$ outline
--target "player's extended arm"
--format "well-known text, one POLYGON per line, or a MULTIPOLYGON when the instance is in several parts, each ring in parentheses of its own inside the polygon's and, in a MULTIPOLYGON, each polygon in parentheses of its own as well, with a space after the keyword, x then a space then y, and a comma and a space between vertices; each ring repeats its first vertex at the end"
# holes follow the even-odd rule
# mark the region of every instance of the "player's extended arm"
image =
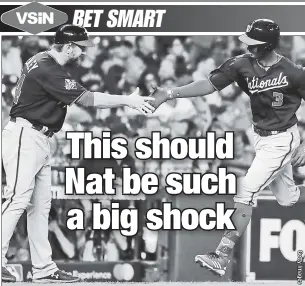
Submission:
POLYGON ((125 106, 138 110, 144 114, 150 113, 154 111, 154 107, 148 103, 156 100, 151 97, 143 97, 139 95, 139 90, 138 88, 130 95, 112 95, 104 93, 98 92, 87 92, 78 99, 77 102, 79 104, 88 107, 94 107, 102 109, 105 108, 111 108, 125 106))
POLYGON ((168 100, 175 98, 184 98, 202 96, 213 93, 216 89, 215 88, 210 82, 208 79, 204 79, 179 87, 177 87, 167 90, 164 89, 156 86, 152 86, 153 90, 154 91, 150 94, 155 98, 155 101, 150 103, 155 107, 156 108, 157 108, 163 103, 168 100))

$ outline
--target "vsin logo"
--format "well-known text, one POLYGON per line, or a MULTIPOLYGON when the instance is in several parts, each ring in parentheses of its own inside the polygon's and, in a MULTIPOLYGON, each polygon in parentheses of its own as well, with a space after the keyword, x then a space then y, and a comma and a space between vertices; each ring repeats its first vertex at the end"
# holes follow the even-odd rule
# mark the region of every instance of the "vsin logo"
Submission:
POLYGON ((19 24, 25 24, 26 22, 29 24, 54 24, 54 12, 46 13, 48 12, 37 12, 39 13, 33 12, 26 12, 24 13, 16 12, 17 18, 19 22, 19 24))
POLYGON ((37 2, 33 2, 26 5, 17 8, 12 10, 5 13, 1 16, 1 21, 6 24, 13 27, 23 31, 28 32, 32 34, 37 34, 41 32, 45 31, 63 24, 67 22, 68 18, 67 14, 63 12, 47 6, 37 2))

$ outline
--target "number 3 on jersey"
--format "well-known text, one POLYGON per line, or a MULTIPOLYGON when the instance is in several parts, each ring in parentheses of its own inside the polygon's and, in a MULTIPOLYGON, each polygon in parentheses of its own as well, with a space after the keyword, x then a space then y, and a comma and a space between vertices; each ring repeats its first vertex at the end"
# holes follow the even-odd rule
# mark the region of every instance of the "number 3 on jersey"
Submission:
POLYGON ((13 103, 16 104, 17 104, 18 101, 20 96, 23 83, 26 75, 24 74, 23 73, 17 83, 15 90, 15 93, 13 103))
POLYGON ((273 92, 273 96, 274 100, 272 103, 272 107, 278 107, 282 106, 283 102, 283 94, 278 92, 273 92))

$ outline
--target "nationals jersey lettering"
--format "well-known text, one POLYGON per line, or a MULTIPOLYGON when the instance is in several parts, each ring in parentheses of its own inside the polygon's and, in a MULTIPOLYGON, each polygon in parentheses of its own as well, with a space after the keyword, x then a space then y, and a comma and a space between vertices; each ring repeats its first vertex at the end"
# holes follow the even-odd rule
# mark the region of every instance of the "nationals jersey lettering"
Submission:
POLYGON ((267 90, 288 86, 288 82, 287 78, 288 77, 283 75, 283 72, 281 72, 279 76, 274 78, 265 80, 261 80, 258 78, 254 76, 251 81, 247 76, 246 80, 248 84, 248 89, 251 94, 256 93, 256 92, 259 93, 267 90))
POLYGON ((35 55, 26 62, 23 68, 22 73, 16 87, 14 103, 10 113, 10 117, 21 117, 28 120, 33 124, 39 124, 48 127, 51 131, 56 132, 60 130, 64 122, 67 110, 67 105, 71 105, 87 91, 87 90, 74 80, 66 70, 47 52, 43 52, 35 55))
POLYGON ((285 57, 281 56, 276 63, 267 70, 263 69, 258 63, 256 59, 249 54, 245 54, 240 56, 234 57, 228 60, 218 68, 211 72, 209 79, 212 85, 219 91, 235 81, 240 87, 250 98, 253 124, 257 127, 266 130, 275 130, 273 131, 285 130, 297 123, 296 112, 300 106, 302 98, 305 99, 305 69, 295 64, 285 57))

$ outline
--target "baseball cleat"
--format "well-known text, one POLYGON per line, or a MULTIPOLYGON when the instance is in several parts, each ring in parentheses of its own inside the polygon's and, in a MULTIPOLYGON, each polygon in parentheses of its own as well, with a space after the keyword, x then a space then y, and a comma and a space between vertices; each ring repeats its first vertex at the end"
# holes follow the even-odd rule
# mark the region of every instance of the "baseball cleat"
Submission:
POLYGON ((36 283, 70 283, 79 282, 81 278, 73 276, 64 271, 60 270, 57 270, 56 272, 48 276, 36 279, 33 279, 33 282, 36 283))
POLYGON ((220 276, 223 276, 225 273, 227 266, 227 265, 230 261, 229 260, 222 257, 216 253, 214 252, 210 252, 205 255, 197 255, 195 258, 195 262, 199 264, 202 267, 207 269, 220 276))
POLYGON ((7 268, 2 266, 2 282, 16 282, 16 277, 9 272, 7 268))

